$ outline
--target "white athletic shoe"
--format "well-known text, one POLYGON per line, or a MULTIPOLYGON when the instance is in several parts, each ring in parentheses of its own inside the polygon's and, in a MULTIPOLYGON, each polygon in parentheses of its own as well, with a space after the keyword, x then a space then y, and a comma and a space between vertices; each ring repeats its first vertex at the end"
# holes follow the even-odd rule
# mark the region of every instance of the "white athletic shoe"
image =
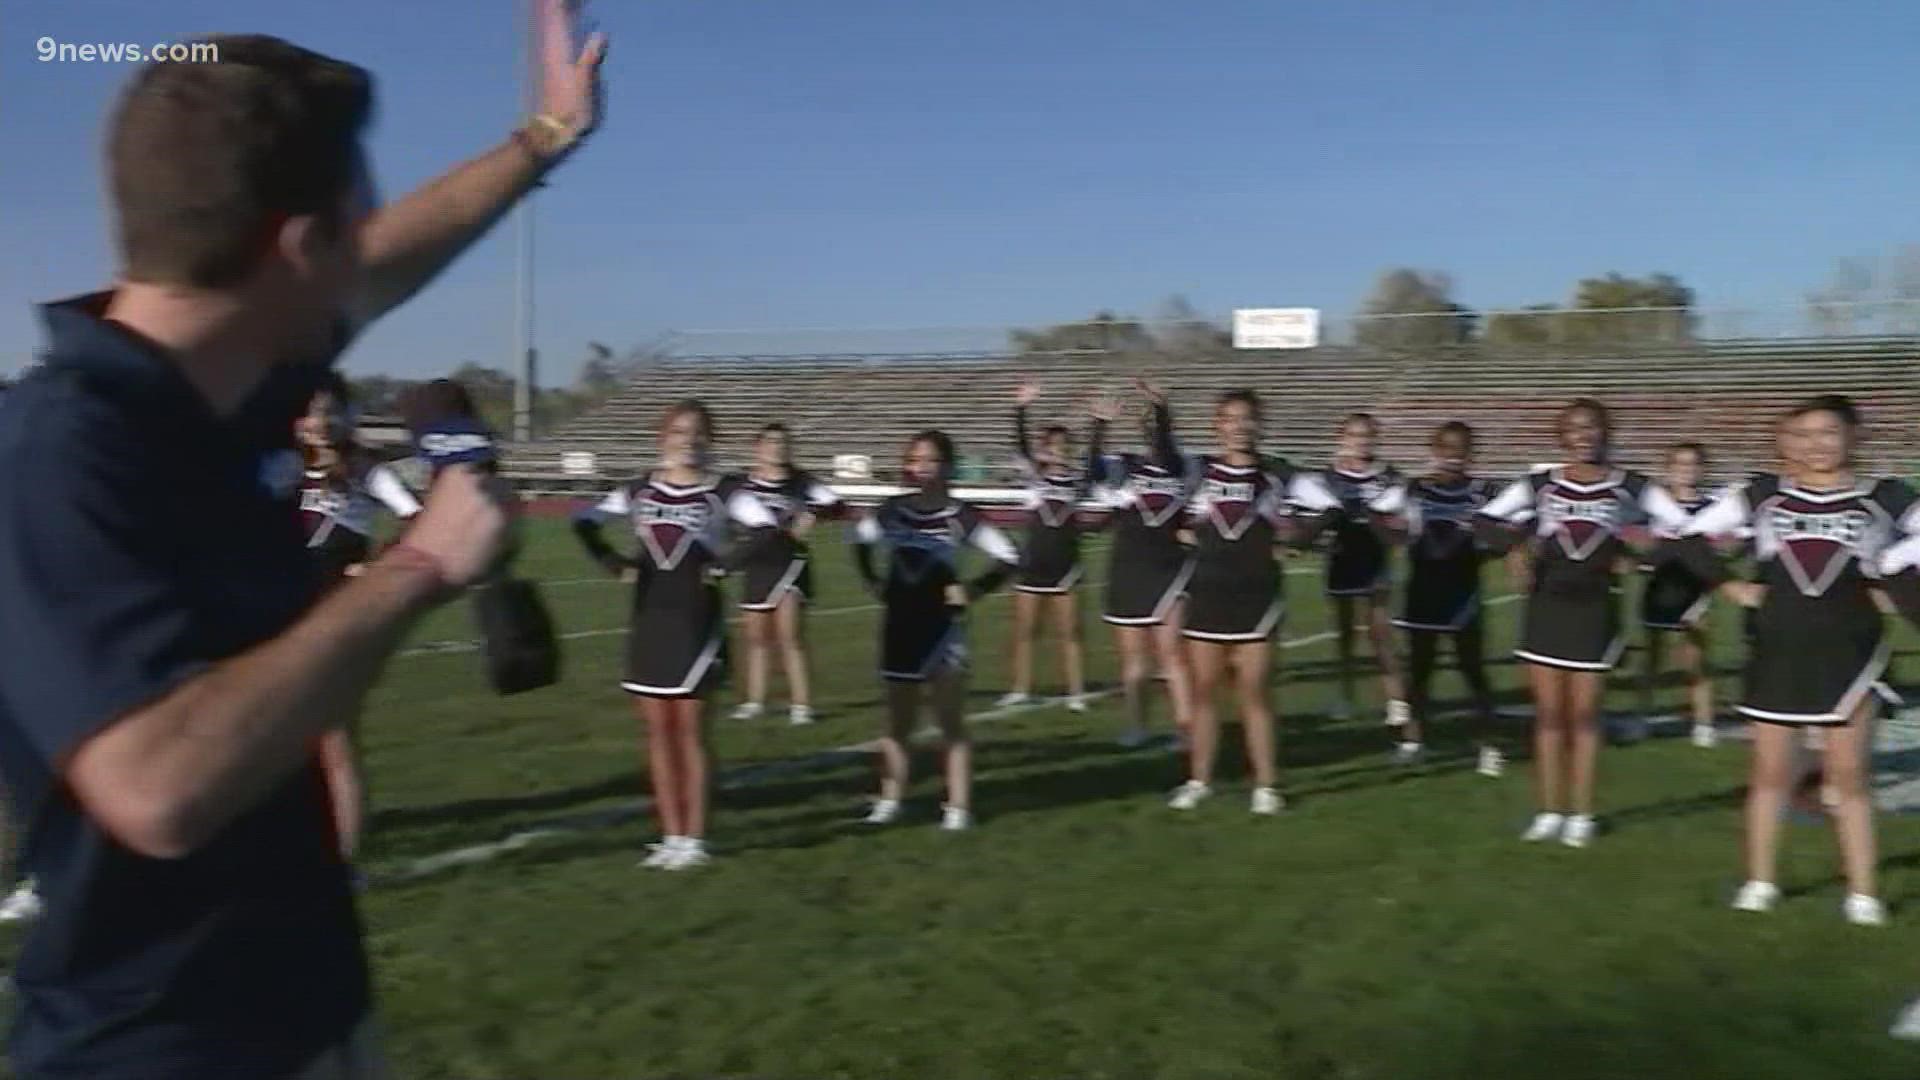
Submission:
POLYGON ((681 843, 663 869, 677 871, 701 867, 710 863, 712 859, 701 838, 681 838, 681 843))
POLYGON ((1385 718, 1386 726, 1398 728, 1406 726, 1411 720, 1410 706, 1403 700, 1390 700, 1387 704, 1385 718))
POLYGON ((1749 880, 1738 891, 1732 905, 1734 910, 1745 912, 1760 913, 1770 912, 1780 899, 1780 889, 1772 882, 1749 880))
POLYGON ((1255 815, 1264 816, 1278 815, 1284 808, 1284 798, 1272 787, 1255 787, 1252 792, 1250 804, 1250 812, 1255 815))
POLYGON ((1588 846, 1597 834, 1597 823, 1591 815, 1578 814, 1568 816, 1565 820, 1564 828, 1560 838, 1563 845, 1572 848, 1583 848, 1588 846))
POLYGON ((868 815, 863 819, 863 823, 871 825, 884 825, 893 823, 899 816, 902 808, 902 803, 898 800, 880 798, 873 801, 868 815))
POLYGON ((1391 764, 1404 766, 1419 764, 1424 757, 1424 745, 1419 742, 1412 742, 1404 741, 1397 744, 1391 754, 1391 764))
POLYGON ((33 879, 29 878, 21 881, 0 904, 0 922, 24 922, 34 920, 42 914, 44 907, 33 879))
POLYGON ((807 726, 816 722, 816 718, 811 707, 802 705, 792 705, 789 710, 789 726, 807 726))
POLYGON ((1850 924, 1858 926, 1875 927, 1885 926, 1888 920, 1886 908, 1878 898, 1862 894, 1850 893, 1843 902, 1843 913, 1850 924))
POLYGON ((1013 708, 1023 706, 1029 703, 1031 699, 1029 694, 1018 691, 1010 691, 997 700, 996 705, 1000 708, 1013 708))
POLYGON ((1505 765, 1505 756, 1497 747, 1484 746, 1479 749, 1476 771, 1478 775, 1490 778, 1497 778, 1503 776, 1505 765))
POLYGON ((940 830, 952 832, 965 831, 971 828, 973 824, 973 816, 967 808, 950 805, 944 805, 940 830))
POLYGON ((1691 733, 1692 746, 1708 750, 1717 746, 1718 738, 1717 728, 1712 724, 1701 724, 1697 723, 1692 726, 1691 733))
POLYGON ((1178 811, 1191 811, 1212 794, 1210 785, 1193 780, 1189 780, 1176 789, 1168 800, 1168 807, 1178 811))
POLYGON ((1920 997, 1908 1003, 1889 1030, 1889 1035, 1896 1039, 1911 1041, 1920 1040, 1920 997))
POLYGON ((667 836, 659 842, 647 845, 647 856, 639 863, 643 868, 660 869, 668 869, 678 856, 684 839, 676 836, 667 836))
POLYGON ((1559 837, 1567 823, 1567 818, 1562 814, 1550 812, 1542 812, 1536 814, 1521 838, 1528 842, 1539 842, 1559 837))
POLYGON ((764 707, 761 703, 743 702, 734 709, 730 715, 731 719, 737 721, 749 721, 759 718, 764 712, 764 707))
POLYGON ((1066 707, 1069 712, 1080 714, 1086 714, 1089 710, 1089 704, 1084 694, 1075 694, 1067 697, 1066 702, 1066 707))

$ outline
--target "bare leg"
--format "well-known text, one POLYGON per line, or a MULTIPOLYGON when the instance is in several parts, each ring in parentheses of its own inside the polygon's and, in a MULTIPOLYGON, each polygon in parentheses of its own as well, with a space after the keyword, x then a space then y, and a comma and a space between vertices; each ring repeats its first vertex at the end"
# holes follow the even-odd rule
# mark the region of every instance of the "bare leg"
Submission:
POLYGON ((635 710, 647 730, 647 757, 652 779, 654 807, 660 820, 663 836, 685 836, 684 801, 679 782, 677 756, 672 738, 670 702, 654 698, 635 698, 635 710))
POLYGON ((343 726, 323 733, 319 742, 319 754, 329 793, 331 810, 342 860, 352 862, 363 827, 366 799, 361 770, 350 734, 343 726))
POLYGON ((1193 682, 1188 712, 1190 779, 1202 783, 1212 783, 1218 737, 1218 728, 1215 707, 1215 693, 1222 680, 1230 647, 1195 641, 1189 643, 1193 682))
POLYGON ((1774 883, 1777 879, 1777 854, 1781 816, 1788 802, 1795 779, 1795 744, 1800 732, 1796 728, 1756 722, 1751 724, 1752 758, 1749 789, 1745 810, 1747 875, 1750 880, 1774 883))
POLYGON ((1148 728, 1148 697, 1151 690, 1151 653, 1154 647, 1152 628, 1125 626, 1115 626, 1113 632, 1120 656, 1123 697, 1129 728, 1135 732, 1145 732, 1148 728))
POLYGON ((1687 631, 1680 649, 1680 659, 1688 677, 1688 693, 1694 725, 1711 726, 1715 720, 1714 695, 1713 686, 1707 667, 1708 643, 1704 629, 1696 627, 1687 631))
POLYGON ((881 736, 882 772, 880 795, 881 800, 896 801, 902 800, 910 777, 910 762, 906 742, 912 732, 919 708, 921 693, 920 683, 895 681, 887 683, 888 713, 887 725, 881 736))
POLYGON ((1040 595, 1026 592, 1015 592, 1015 624, 1012 642, 1012 679, 1010 688, 1014 693, 1031 694, 1033 687, 1033 651, 1040 595))
POLYGON ((696 696, 669 701, 673 709, 674 738, 679 754, 679 783, 683 807, 684 835, 698 839, 705 838, 709 798, 709 766, 703 719, 705 702, 696 696))
POLYGON ((972 764, 972 744, 964 713, 966 678, 963 672, 949 671, 935 676, 929 684, 935 716, 942 735, 945 751, 945 775, 948 806, 969 809, 971 804, 972 764))
POLYGON ((805 633, 805 604, 797 592, 790 591, 776 611, 777 633, 789 690, 790 701, 793 706, 810 709, 812 704, 810 662, 805 633))
POLYGON ((1086 692, 1083 665, 1083 637, 1077 593, 1069 592, 1047 597, 1054 619, 1054 630, 1061 649, 1062 669, 1068 693, 1077 699, 1086 692))
POLYGON ((1354 683, 1353 628, 1352 597, 1336 596, 1331 598, 1335 627, 1338 671, 1337 675, 1341 699, 1349 708, 1355 704, 1354 683))
POLYGON ((1423 741, 1423 732, 1430 713, 1430 685, 1437 656, 1439 635, 1433 631, 1409 630, 1410 665, 1408 687, 1409 719, 1400 736, 1402 740, 1415 743, 1423 741))
POLYGON ((1602 737, 1598 714, 1605 683, 1605 674, 1597 672, 1570 672, 1563 682, 1566 692, 1563 707, 1563 722, 1570 730, 1572 743, 1571 808, 1573 813, 1587 815, 1593 814, 1597 764, 1602 737))
POLYGON ((1537 806, 1542 812, 1561 813, 1566 811, 1564 761, 1567 739, 1566 723, 1563 712, 1563 686, 1567 672, 1541 664, 1531 664, 1528 669, 1535 705, 1534 741, 1535 757, 1533 768, 1537 806))
POLYGON ((1876 850, 1868 770, 1875 703, 1871 695, 1858 707, 1849 723, 1826 729, 1825 756, 1826 781, 1838 798, 1831 810, 1849 892, 1877 897, 1876 850))
POLYGON ((1243 722, 1246 748, 1256 787, 1273 787, 1277 781, 1275 718, 1270 705, 1268 681, 1273 650, 1271 642, 1261 641, 1235 645, 1219 651, 1230 653, 1235 686, 1243 722))
POLYGON ((1405 692, 1385 593, 1377 592, 1363 599, 1367 622, 1367 629, 1377 662, 1381 668, 1383 689, 1389 701, 1405 701, 1405 692))
POLYGON ((767 699, 767 688, 770 641, 773 632, 774 612, 764 611, 748 611, 743 613, 746 648, 746 662, 744 666, 746 680, 745 699, 748 704, 763 707, 767 699))
POLYGON ((1184 620, 1184 601, 1175 604, 1168 621, 1152 629, 1160 670, 1163 675, 1176 726, 1183 731, 1190 728, 1195 695, 1187 641, 1182 635, 1184 620))

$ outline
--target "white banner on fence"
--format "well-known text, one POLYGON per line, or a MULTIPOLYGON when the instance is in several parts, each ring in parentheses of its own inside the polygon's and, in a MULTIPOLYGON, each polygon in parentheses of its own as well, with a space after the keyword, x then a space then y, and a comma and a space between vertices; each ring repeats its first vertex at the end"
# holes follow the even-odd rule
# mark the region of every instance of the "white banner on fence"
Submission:
POLYGON ((1307 349, 1317 347, 1319 340, 1320 311, 1313 308, 1261 308, 1257 309, 1235 309, 1233 321, 1234 347, 1238 349, 1307 349))

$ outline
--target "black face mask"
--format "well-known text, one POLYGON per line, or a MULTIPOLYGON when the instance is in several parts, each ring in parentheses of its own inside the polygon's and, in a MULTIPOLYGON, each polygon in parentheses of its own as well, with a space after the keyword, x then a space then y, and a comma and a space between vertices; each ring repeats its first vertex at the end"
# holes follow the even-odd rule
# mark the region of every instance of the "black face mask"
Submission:
POLYGON ((235 427, 250 444, 265 449, 293 447, 295 421, 306 413, 314 394, 319 391, 351 340, 351 325, 344 317, 336 321, 330 344, 322 356, 292 363, 275 365, 235 413, 235 427))

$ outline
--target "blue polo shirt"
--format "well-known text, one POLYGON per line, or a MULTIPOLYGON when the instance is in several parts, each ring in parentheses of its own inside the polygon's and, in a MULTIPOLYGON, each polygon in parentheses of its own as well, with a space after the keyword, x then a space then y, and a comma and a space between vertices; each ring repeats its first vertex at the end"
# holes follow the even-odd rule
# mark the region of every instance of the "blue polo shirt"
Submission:
POLYGON ((21 869, 37 878, 47 911, 30 929, 13 973, 18 1005, 9 1051, 19 1076, 159 1079, 285 1077, 346 1036, 371 1007, 368 973, 349 875, 337 853, 323 775, 315 758, 197 850, 179 859, 146 858, 117 843, 86 814, 62 779, 62 766, 86 739, 213 665, 283 632, 314 604, 320 585, 297 524, 290 400, 245 406, 234 417, 218 417, 161 351, 98 315, 104 296, 44 308, 48 339, 43 363, 0 399, 0 774, 24 834, 21 869))

